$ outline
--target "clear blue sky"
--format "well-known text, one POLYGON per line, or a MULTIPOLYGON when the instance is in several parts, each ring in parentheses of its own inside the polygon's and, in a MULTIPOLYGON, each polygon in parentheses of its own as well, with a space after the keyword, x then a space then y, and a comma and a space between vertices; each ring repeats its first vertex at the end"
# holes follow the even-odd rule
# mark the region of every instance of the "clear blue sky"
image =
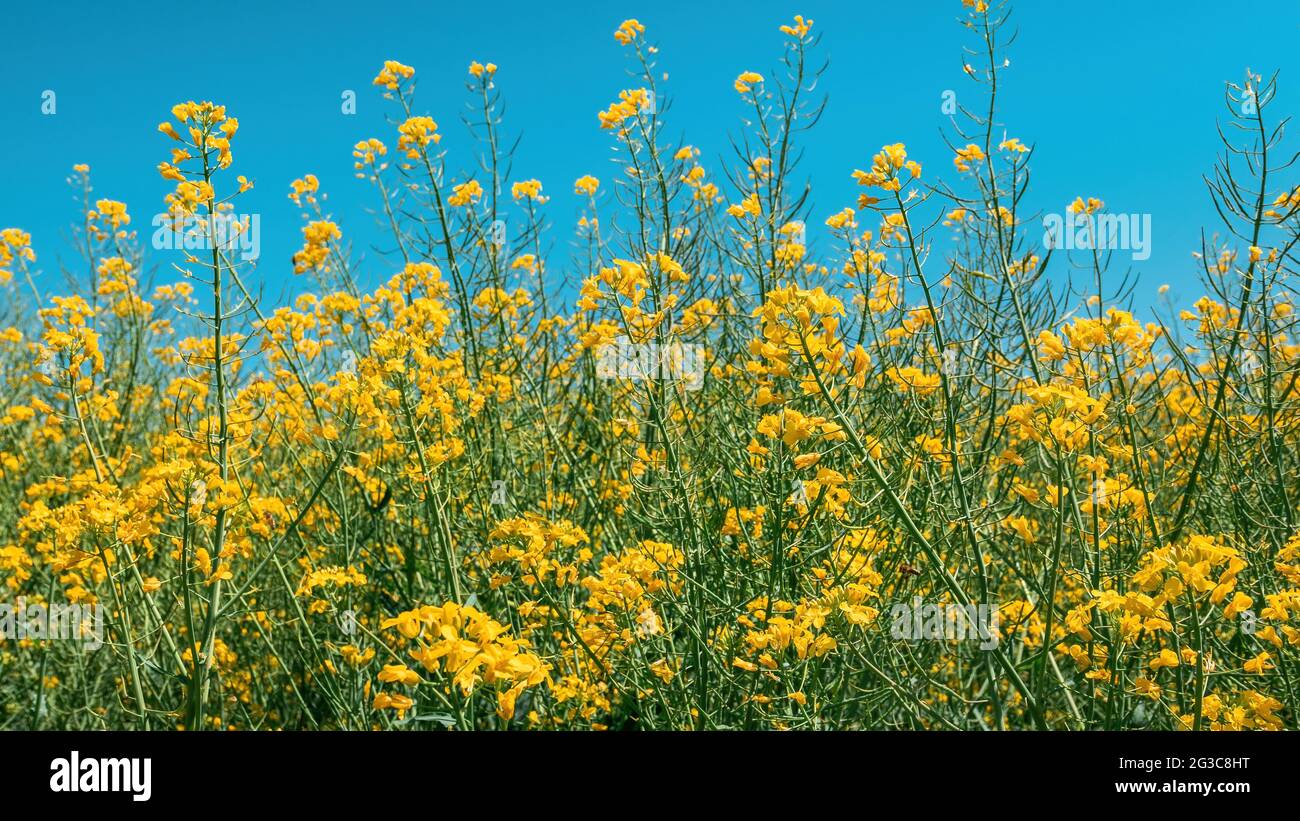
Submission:
MULTIPOLYGON (((727 135, 739 132, 744 110, 731 85, 740 70, 770 71, 782 51, 778 26, 797 12, 815 20, 830 67, 819 90, 830 96, 824 121, 807 139, 803 171, 814 183, 815 223, 853 201, 856 191, 848 175, 887 142, 903 141, 929 177, 953 175, 951 156, 940 141, 942 92, 974 87, 961 76, 962 46, 970 43, 959 0, 913 0, 907 3, 843 2, 496 2, 272 3, 241 0, 209 6, 197 15, 176 4, 77 2, 15 4, 6 9, 0 60, 0 225, 30 230, 47 284, 57 282, 59 260, 72 260, 66 229, 77 213, 65 180, 74 162, 90 163, 97 195, 126 201, 142 232, 170 187, 154 170, 172 144, 155 130, 174 103, 190 99, 222 102, 240 121, 233 171, 257 180, 237 211, 262 214, 262 255, 258 275, 272 294, 295 288, 288 259, 301 243, 299 211, 285 198, 291 178, 314 172, 330 195, 330 210, 366 258, 366 278, 376 282, 390 266, 367 246, 379 234, 369 210, 378 206, 372 187, 352 177, 351 145, 366 136, 396 142, 372 78, 386 57, 417 67, 420 109, 438 120, 453 168, 469 166, 469 134, 458 121, 467 98, 463 83, 470 60, 494 61, 507 105, 505 131, 522 134, 514 178, 538 177, 552 198, 554 271, 578 207, 571 182, 587 172, 609 181, 611 135, 598 129, 596 116, 628 83, 625 56, 611 35, 622 18, 637 17, 660 48, 671 129, 702 150, 707 166, 730 151, 727 135), (357 90, 358 115, 341 115, 340 93, 357 90), (57 115, 41 115, 41 93, 57 92, 57 115)), ((1201 180, 1219 152, 1214 120, 1223 116, 1223 82, 1240 81, 1245 68, 1282 74, 1275 114, 1300 113, 1300 3, 1196 0, 1098 0, 1087 4, 1021 0, 1013 17, 1020 31, 1005 78, 1001 117, 1009 134, 1037 146, 1031 207, 1058 211, 1077 194, 1102 197, 1110 210, 1153 214, 1153 253, 1136 266, 1149 293, 1166 281, 1184 298, 1198 294, 1192 257, 1202 227, 1215 228, 1215 216, 1201 180)))

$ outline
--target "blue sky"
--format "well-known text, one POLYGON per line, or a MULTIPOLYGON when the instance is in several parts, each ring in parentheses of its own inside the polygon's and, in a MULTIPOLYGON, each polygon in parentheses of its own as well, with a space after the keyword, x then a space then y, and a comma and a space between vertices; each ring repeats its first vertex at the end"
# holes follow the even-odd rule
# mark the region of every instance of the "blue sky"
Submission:
MULTIPOLYGON (((414 65, 420 82, 417 108, 438 120, 453 169, 472 162, 470 136, 458 120, 468 100, 463 81, 470 60, 494 61, 507 106, 505 131, 523 136, 515 160, 515 178, 539 177, 550 195, 555 271, 579 206, 571 182, 588 172, 609 181, 611 135, 599 129, 595 115, 628 86, 628 60, 611 35, 622 18, 637 17, 661 50, 659 68, 667 73, 670 132, 701 148, 706 168, 731 152, 727 136, 740 131, 745 110, 731 86, 740 70, 770 71, 782 51, 778 26, 797 12, 815 20, 830 67, 818 90, 830 96, 825 118, 805 140, 804 174, 813 182, 814 223, 854 201, 853 168, 865 168, 882 143, 903 141, 931 178, 954 178, 950 154, 941 141, 943 90, 969 93, 973 86, 961 76, 962 46, 970 43, 958 0, 914 0, 910 3, 746 2, 391 2, 379 4, 227 2, 193 15, 177 5, 30 2, 8 8, 0 64, 0 224, 31 231, 46 283, 59 283, 59 261, 74 261, 67 227, 78 215, 66 179, 74 162, 90 163, 97 195, 125 201, 143 230, 170 187, 154 170, 172 144, 154 129, 176 101, 211 99, 240 119, 233 171, 257 180, 236 210, 261 215, 262 253, 257 276, 272 294, 304 286, 291 275, 290 256, 301 243, 300 212, 285 198, 290 179, 314 172, 330 195, 329 209, 365 258, 363 268, 370 283, 388 274, 391 264, 368 247, 380 235, 368 210, 378 207, 373 188, 352 176, 351 144, 364 137, 397 142, 383 115, 391 110, 370 82, 385 58, 414 65), (342 115, 339 95, 348 88, 358 93, 357 115, 342 115), (41 94, 47 88, 57 93, 57 114, 41 115, 41 94)), ((1000 101, 1007 134, 1037 145, 1030 207, 1056 212, 1077 195, 1101 197, 1110 210, 1152 214, 1153 245, 1150 260, 1134 264, 1147 294, 1165 282, 1184 300, 1200 294, 1192 259, 1202 227, 1214 230, 1215 214, 1201 180, 1219 151, 1215 120, 1224 116, 1223 82, 1240 80, 1245 69, 1282 73, 1275 117, 1300 110, 1299 3, 1100 0, 1085 4, 1022 0, 1012 17, 1019 30, 1000 101)))

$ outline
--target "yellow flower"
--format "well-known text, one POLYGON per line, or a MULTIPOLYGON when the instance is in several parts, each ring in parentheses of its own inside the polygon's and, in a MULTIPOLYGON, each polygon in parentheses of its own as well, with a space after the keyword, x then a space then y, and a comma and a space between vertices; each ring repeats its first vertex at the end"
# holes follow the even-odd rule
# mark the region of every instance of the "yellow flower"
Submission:
POLYGON ((514 183, 511 190, 512 198, 517 201, 525 199, 532 200, 543 204, 547 198, 542 196, 541 192, 542 188, 542 184, 539 180, 533 179, 523 181, 514 183))
POLYGON ((634 41, 637 37, 645 32, 645 27, 635 19, 627 19, 622 22, 614 34, 615 39, 622 45, 627 45, 634 41))
POLYGON ((398 130, 400 134, 398 148, 406 152, 406 156, 411 159, 418 159, 423 149, 430 143, 438 144, 442 136, 436 133, 438 125, 428 116, 416 116, 409 118, 400 125, 398 130))
POLYGON ((453 186, 453 192, 448 198, 447 203, 453 207, 468 206, 478 202, 483 193, 482 186, 475 180, 470 181, 453 186))
POLYGON ((781 25, 779 31, 797 39, 801 39, 807 35, 811 28, 814 21, 810 19, 806 19, 801 15, 794 15, 794 25, 781 25))
POLYGON ((412 708, 414 704, 414 700, 407 696, 399 694, 377 693, 373 701, 373 707, 376 709, 390 709, 395 710, 400 718, 404 716, 406 712, 412 708))
POLYGON ((744 71, 735 79, 734 87, 737 92, 743 94, 751 91, 752 85, 764 82, 764 78, 756 72, 750 71, 744 71))
POLYGON ((326 265, 330 252, 330 244, 342 238, 342 233, 336 224, 327 220, 312 221, 302 229, 305 241, 304 246, 293 255, 294 272, 299 273, 322 268, 326 265))
POLYGON ((1180 663, 1178 657, 1173 650, 1166 648, 1161 650, 1159 654, 1148 663, 1148 667, 1154 672, 1164 668, 1173 668, 1178 667, 1180 663))
POLYGON ((958 150, 954 159, 954 164, 958 171, 964 172, 970 170, 971 163, 985 159, 984 151, 977 145, 972 143, 963 148, 958 150))
POLYGON ((417 685, 421 680, 419 674, 402 664, 385 665, 377 677, 379 681, 390 683, 394 682, 409 685, 417 685))
POLYGON ((387 60, 381 70, 372 82, 373 85, 381 86, 391 91, 398 90, 401 81, 413 77, 415 72, 413 68, 392 60, 387 60))
POLYGON ((1268 670, 1272 670, 1274 666, 1271 662, 1271 656, 1267 651, 1262 651, 1257 655, 1243 665, 1244 672, 1262 675, 1268 670))
POLYGON ((815 465, 822 457, 822 453, 811 453, 798 455, 793 459, 794 465, 797 469, 803 469, 815 465))

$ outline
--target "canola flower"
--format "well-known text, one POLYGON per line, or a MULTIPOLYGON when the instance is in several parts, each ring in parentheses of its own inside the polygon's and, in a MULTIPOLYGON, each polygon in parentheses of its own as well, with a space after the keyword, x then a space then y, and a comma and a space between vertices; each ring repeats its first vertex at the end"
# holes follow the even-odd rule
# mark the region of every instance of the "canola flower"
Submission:
MULTIPOLYGON (((143 272, 155 266, 128 203, 92 194, 90 167, 73 167, 88 282, 70 294, 42 294, 35 284, 50 240, 13 226, 0 230, 0 285, 15 306, 0 329, 0 367, 9 390, 0 414, 1 580, 8 598, 104 606, 107 635, 100 651, 0 630, 0 726, 41 728, 342 729, 1294 729, 1300 633, 1300 355, 1291 282, 1300 227, 1300 183, 1273 162, 1271 80, 1228 89, 1259 104, 1210 183, 1229 229, 1197 251, 1207 293, 1176 316, 1135 314, 1105 255, 1075 254, 1092 290, 1063 296, 1046 273, 1061 263, 1018 211, 1033 142, 993 126, 1006 9, 966 0, 957 6, 985 59, 962 70, 974 96, 950 157, 915 157, 901 141, 862 152, 854 201, 813 208, 794 172, 803 129, 818 120, 819 26, 801 15, 772 26, 775 68, 738 66, 732 88, 745 123, 742 156, 715 165, 698 146, 676 142, 656 31, 627 19, 612 34, 634 78, 586 124, 618 148, 617 171, 570 181, 582 201, 568 258, 557 252, 547 192, 570 182, 511 176, 504 107, 512 66, 474 60, 465 83, 482 129, 445 132, 415 91, 418 68, 389 59, 372 79, 393 124, 388 133, 355 136, 352 165, 391 231, 392 257, 360 263, 347 246, 348 220, 323 210, 328 180, 303 172, 286 193, 304 216, 292 270, 308 287, 288 305, 263 302, 253 269, 205 233, 255 183, 236 155, 239 119, 217 102, 180 102, 157 128, 166 214, 205 242, 172 258, 177 280, 147 289, 143 272), (891 632, 892 613, 917 601, 936 612, 993 610, 989 642, 968 642, 939 627, 904 641, 891 632), (636 379, 601 372, 601 354, 614 346, 638 363, 636 379)), ((1108 203, 1086 191, 1065 208, 1074 217, 1105 215, 1108 203)))

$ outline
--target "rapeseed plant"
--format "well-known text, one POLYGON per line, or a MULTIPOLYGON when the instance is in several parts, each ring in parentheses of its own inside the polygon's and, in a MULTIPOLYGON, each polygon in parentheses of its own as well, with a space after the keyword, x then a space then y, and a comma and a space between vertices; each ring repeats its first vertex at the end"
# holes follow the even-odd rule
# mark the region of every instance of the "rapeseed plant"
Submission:
MULTIPOLYGON (((1271 115, 1274 82, 1255 75, 1226 89, 1235 127, 1209 185, 1225 228, 1198 253, 1207 295, 1176 317, 1142 319, 1131 310, 1133 284, 1111 277, 1111 254, 1087 242, 1041 243, 1022 205, 1033 147, 995 122, 1006 7, 963 0, 964 23, 981 58, 963 69, 983 100, 953 116, 950 157, 916 158, 902 142, 863 152, 855 200, 816 215, 795 175, 801 135, 819 121, 816 21, 797 16, 779 27, 783 54, 776 70, 740 70, 733 88, 749 120, 732 163, 708 168, 696 147, 672 141, 651 31, 629 19, 614 31, 636 79, 592 119, 618 152, 619 174, 572 181, 585 203, 571 260, 548 255, 547 182, 512 177, 496 64, 468 66, 474 144, 447 133, 415 101, 416 68, 388 60, 372 81, 393 113, 396 134, 356 137, 355 173, 372 187, 398 261, 370 291, 313 174, 294 179, 288 195, 305 216, 292 270, 312 286, 290 305, 265 306, 232 244, 246 226, 228 221, 251 179, 232 175, 238 120, 214 102, 181 102, 157 129, 172 145, 158 172, 176 185, 164 204, 185 252, 171 284, 144 286, 145 252, 126 203, 92 197, 89 167, 73 169, 83 211, 76 235, 90 278, 78 295, 40 294, 35 241, 19 227, 0 230, 0 285, 13 305, 0 332, 0 365, 9 395, 0 414, 0 578, 10 599, 104 606, 103 650, 0 629, 0 726, 47 728, 567 728, 1293 729, 1300 637, 1300 356, 1291 283, 1300 233, 1300 196, 1271 115), (657 360, 634 377, 599 366, 611 344, 657 360), (1064 292, 1048 278, 1064 247, 1091 287, 1064 292), (980 613, 982 641, 968 641, 925 614, 980 613), (804 224, 823 220, 834 247, 814 249, 804 224), (479 173, 457 176, 449 153, 472 155, 479 173), (907 640, 891 633, 889 612, 908 622, 907 640)), ((1106 218, 1105 202, 1084 193, 1065 210, 1079 225, 1106 218)))

